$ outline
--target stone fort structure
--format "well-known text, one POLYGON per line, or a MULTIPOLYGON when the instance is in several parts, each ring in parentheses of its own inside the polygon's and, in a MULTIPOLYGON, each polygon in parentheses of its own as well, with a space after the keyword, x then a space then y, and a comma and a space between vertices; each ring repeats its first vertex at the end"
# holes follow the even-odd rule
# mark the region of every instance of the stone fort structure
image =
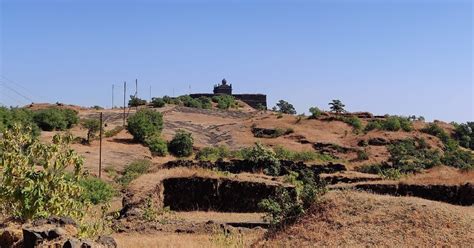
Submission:
POLYGON ((202 94, 203 93, 195 94, 190 94, 190 96, 194 98, 205 97, 212 97, 216 95, 230 95, 237 99, 242 101, 254 108, 257 109, 261 107, 267 108, 267 96, 263 94, 233 94, 232 91, 232 84, 228 84, 226 80, 227 79, 223 79, 221 83, 214 86, 214 89, 213 94, 206 93, 202 94))

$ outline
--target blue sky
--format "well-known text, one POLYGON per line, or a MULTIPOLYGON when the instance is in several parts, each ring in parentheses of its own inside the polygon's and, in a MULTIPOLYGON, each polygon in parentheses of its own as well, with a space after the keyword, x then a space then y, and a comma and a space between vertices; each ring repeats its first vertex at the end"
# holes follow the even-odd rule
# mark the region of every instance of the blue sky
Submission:
POLYGON ((225 77, 238 93, 266 93, 271 107, 281 98, 294 104, 298 112, 306 112, 311 105, 327 109, 330 99, 341 99, 350 111, 369 111, 377 114, 422 115, 429 119, 464 122, 474 120, 472 45, 473 36, 472 1, 451 0, 441 1, 394 1, 349 1, 105 1, 85 1, 61 0, 51 1, 1 0, 1 13, 0 102, 7 105, 25 104, 31 102, 57 101, 88 106, 94 105, 111 106, 111 84, 116 84, 116 104, 118 105, 123 81, 130 83, 129 92, 133 92, 132 82, 138 77, 140 97, 148 98, 150 84, 154 96, 187 94, 191 85, 191 92, 211 92, 213 85, 225 77))

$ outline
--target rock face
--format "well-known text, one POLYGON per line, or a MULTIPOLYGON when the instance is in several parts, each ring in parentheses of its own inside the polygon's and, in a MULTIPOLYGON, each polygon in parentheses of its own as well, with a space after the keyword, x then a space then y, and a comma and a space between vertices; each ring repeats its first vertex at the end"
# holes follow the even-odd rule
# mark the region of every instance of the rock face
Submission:
POLYGON ((0 248, 21 247, 27 248, 46 247, 68 247, 72 248, 95 247, 115 248, 117 245, 114 239, 109 237, 101 237, 95 241, 80 240, 76 238, 78 232, 77 230, 78 226, 71 218, 49 217, 51 218, 36 220, 30 225, 24 226, 20 235, 16 234, 15 230, 5 230, 0 237, 0 248))
POLYGON ((287 189, 291 192, 294 192, 294 187, 283 186, 279 184, 268 184, 260 182, 238 181, 222 178, 218 179, 214 178, 192 177, 193 178, 185 177, 181 178, 171 178, 163 180, 164 196, 164 205, 169 207, 175 211, 208 211, 212 210, 222 212, 262 212, 258 206, 259 202, 277 193, 278 189, 283 187, 287 189))
POLYGON ((277 129, 263 128, 254 127, 253 129, 252 127, 252 132, 254 136, 254 137, 261 138, 275 138, 293 133, 293 130, 289 129, 283 129, 275 128, 277 129))
POLYGON ((426 199, 444 202, 459 205, 469 206, 474 204, 474 185, 471 183, 467 183, 463 185, 428 185, 406 184, 372 184, 360 184, 355 186, 356 189, 369 191, 380 194, 386 194, 398 196, 414 196, 426 199))

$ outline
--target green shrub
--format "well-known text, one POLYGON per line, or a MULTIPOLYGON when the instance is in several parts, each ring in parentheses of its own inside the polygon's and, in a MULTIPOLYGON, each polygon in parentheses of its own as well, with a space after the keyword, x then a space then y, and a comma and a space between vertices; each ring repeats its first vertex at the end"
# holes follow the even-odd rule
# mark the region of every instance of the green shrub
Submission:
POLYGON ((163 121, 162 114, 149 109, 141 109, 133 115, 128 118, 128 122, 127 129, 133 136, 135 141, 145 143, 147 138, 155 135, 159 135, 163 128, 163 121))
POLYGON ((168 153, 168 151, 167 142, 157 135, 155 135, 147 139, 146 144, 154 156, 159 156, 163 157, 167 155, 168 153))
POLYGON ((224 159, 229 158, 233 155, 232 154, 228 147, 224 146, 220 146, 216 147, 207 147, 203 148, 197 152, 196 157, 197 160, 204 161, 210 161, 214 162, 220 159, 224 159))
POLYGON ((81 124, 83 127, 83 128, 87 129, 87 142, 90 143, 91 139, 93 139, 95 137, 96 133, 100 131, 101 127, 101 125, 100 120, 96 119, 84 119, 81 124))
POLYGON ((465 123, 460 124, 454 123, 455 129, 453 136, 454 139, 458 141, 460 146, 474 150, 474 122, 466 122, 468 123, 463 124, 465 123))
POLYGON ((153 107, 157 108, 161 108, 165 106, 166 104, 166 103, 163 98, 152 98, 152 102, 151 103, 153 107))
POLYGON ((368 160, 369 158, 369 157, 368 153, 364 150, 358 150, 357 153, 357 160, 360 161, 368 160))
POLYGON ((266 147, 260 143, 256 143, 256 145, 249 149, 242 149, 241 154, 244 160, 247 160, 251 166, 257 170, 262 170, 265 174, 274 176, 278 176, 280 172, 281 166, 280 161, 276 157, 275 152, 270 148, 266 147))
POLYGON ((116 126, 116 127, 112 129, 105 132, 104 135, 107 138, 113 137, 117 135, 119 133, 125 129, 123 126, 116 126))
POLYGON ((32 136, 36 137, 40 135, 40 130, 36 123, 33 121, 34 116, 33 112, 29 110, 21 108, 11 108, 9 109, 4 107, 0 107, 0 133, 7 129, 11 128, 16 124, 22 127, 26 132, 27 126, 30 131, 32 136))
POLYGON ((388 146, 388 148, 390 155, 389 162, 392 162, 393 167, 398 168, 403 173, 414 172, 418 172, 423 169, 430 168, 441 164, 440 158, 441 159, 440 155, 438 151, 429 149, 425 141, 421 139, 417 140, 411 139, 405 139, 407 140, 402 140, 388 146))
POLYGON ((29 220, 53 215, 77 218, 83 216, 86 205, 81 199, 82 189, 79 183, 79 179, 82 174, 83 159, 68 147, 73 136, 54 135, 52 143, 42 144, 36 139, 31 137, 30 132, 24 132, 23 128, 16 125, 10 129, 3 132, 3 137, 0 141, 0 148, 2 155, 2 181, 0 185, 0 200, 1 208, 10 216, 24 220, 29 220), (69 177, 67 171, 73 171, 69 177))
POLYGON ((192 134, 182 130, 178 130, 178 131, 168 145, 168 150, 174 155, 178 157, 188 157, 192 154, 194 141, 192 134))
POLYGON ((233 108, 237 107, 237 103, 234 97, 229 95, 216 95, 218 96, 214 96, 212 99, 213 102, 217 103, 217 107, 220 109, 226 109, 233 108))
POLYGON ((149 169, 151 166, 151 162, 148 160, 136 160, 125 167, 123 173, 122 171, 122 176, 117 179, 117 182, 121 184, 121 185, 125 187, 129 185, 130 183, 141 175, 145 174, 149 169))
POLYGON ((197 99, 199 100, 201 104, 201 108, 204 109, 211 109, 212 107, 212 100, 208 97, 204 97, 204 96, 197 99))
POLYGON ((277 111, 280 113, 285 114, 289 114, 293 115, 297 113, 293 105, 284 100, 280 100, 276 105, 277 111))
POLYGON ((323 113, 319 108, 315 107, 311 107, 309 110, 309 111, 311 114, 312 115, 308 118, 311 119, 318 119, 322 114, 323 113))
POLYGON ((137 107, 142 106, 147 104, 147 101, 143 99, 141 99, 135 96, 131 95, 128 104, 129 107, 137 107))
POLYGON ((468 151, 463 151, 457 147, 453 149, 451 148, 445 150, 444 155, 441 159, 442 163, 448 166, 449 166, 466 170, 469 170, 474 169, 474 157, 472 152, 468 151))
POLYGON ((372 121, 368 122, 365 128, 365 131, 368 132, 374 130, 382 130, 382 122, 378 120, 374 120, 376 121, 372 121))
POLYGON ((287 226, 295 221, 311 207, 315 203, 316 203, 319 197, 327 191, 326 186, 318 184, 314 181, 314 177, 303 177, 295 172, 290 172, 290 174, 285 177, 285 182, 295 186, 295 192, 290 192, 290 190, 281 187, 277 192, 277 194, 267 199, 262 200, 259 204, 259 207, 266 212, 266 218, 271 224, 273 229, 278 229, 287 226))
POLYGON ((92 204, 96 205, 109 202, 116 194, 115 189, 109 184, 103 181, 98 178, 92 177, 87 177, 79 180, 80 185, 82 186, 83 190, 81 197, 83 201, 91 202, 92 204))
POLYGON ((449 141, 450 137, 448 133, 443 129, 435 123, 430 123, 421 130, 422 132, 438 137, 443 143, 447 143, 449 141))
POLYGON ((70 128, 74 125, 78 123, 79 119, 76 111, 68 109, 49 108, 49 109, 40 110, 35 112, 33 118, 38 127, 45 131, 61 130, 62 131, 66 130, 70 128))
POLYGON ((299 161, 303 162, 316 161, 330 161, 334 160, 331 156, 323 154, 313 151, 292 151, 287 149, 282 146, 275 146, 277 147, 273 148, 275 155, 278 160, 299 161))
POLYGON ((361 120, 358 117, 354 116, 350 116, 352 117, 344 118, 343 120, 345 123, 351 126, 352 126, 355 131, 359 131, 363 128, 361 120))
POLYGON ((366 132, 374 130, 396 131, 402 130, 408 132, 413 130, 413 126, 412 123, 409 118, 400 116, 387 116, 386 119, 382 120, 377 120, 371 121, 366 125, 365 130, 366 132))

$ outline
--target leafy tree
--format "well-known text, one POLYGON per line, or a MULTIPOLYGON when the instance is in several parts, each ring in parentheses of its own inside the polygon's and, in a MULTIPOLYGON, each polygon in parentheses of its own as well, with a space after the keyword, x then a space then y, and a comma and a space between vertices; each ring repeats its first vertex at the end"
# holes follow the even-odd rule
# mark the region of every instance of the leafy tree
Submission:
POLYGON ((188 157, 192 154, 193 148, 194 140, 191 134, 191 133, 182 130, 178 130, 178 131, 170 142, 169 141, 168 149, 172 154, 178 157, 188 157))
POLYGON ((143 99, 138 98, 137 96, 131 95, 128 104, 129 107, 137 107, 142 106, 147 104, 147 101, 143 99))
POLYGON ((457 124, 453 125, 455 126, 455 130, 453 136, 453 138, 457 140, 461 146, 474 150, 474 122, 466 122, 468 123, 457 124))
POLYGON ((91 139, 95 137, 96 133, 100 131, 101 127, 100 124, 100 120, 96 119, 85 119, 87 120, 83 120, 82 123, 83 128, 87 129, 88 130, 87 135, 87 142, 90 143, 91 139))
POLYGON ((339 100, 333 100, 331 101, 333 102, 329 103, 331 111, 339 115, 340 114, 346 112, 344 108, 346 106, 339 100))
POLYGON ((286 114, 289 114, 293 115, 297 113, 293 105, 286 101, 282 100, 281 100, 276 104, 276 108, 278 112, 286 114))
POLYGON ((81 201, 82 188, 79 182, 82 171, 83 159, 68 147, 73 136, 54 135, 52 144, 43 144, 29 134, 31 132, 24 132, 20 126, 16 125, 12 129, 4 131, 0 144, 2 159, 3 172, 0 187, 0 203, 6 212, 14 217, 27 220, 54 215, 78 218, 82 216, 84 212, 85 203, 81 201))
POLYGON ((323 112, 317 107, 311 107, 309 110, 309 111, 311 114, 310 119, 315 119, 319 118, 322 114, 323 112))
POLYGON ((159 135, 163 128, 163 118, 161 113, 154 111, 150 109, 141 109, 133 115, 128 118, 128 122, 127 129, 133 136, 135 141, 145 143, 148 138, 154 135, 159 135))
POLYGON ((162 98, 152 98, 152 102, 151 103, 153 107, 157 108, 161 108, 165 106, 166 104, 165 100, 162 98))
POLYGON ((226 109, 233 108, 237 106, 237 103, 234 97, 229 95, 216 95, 218 96, 214 96, 212 99, 213 102, 217 103, 217 107, 220 109, 226 109))

